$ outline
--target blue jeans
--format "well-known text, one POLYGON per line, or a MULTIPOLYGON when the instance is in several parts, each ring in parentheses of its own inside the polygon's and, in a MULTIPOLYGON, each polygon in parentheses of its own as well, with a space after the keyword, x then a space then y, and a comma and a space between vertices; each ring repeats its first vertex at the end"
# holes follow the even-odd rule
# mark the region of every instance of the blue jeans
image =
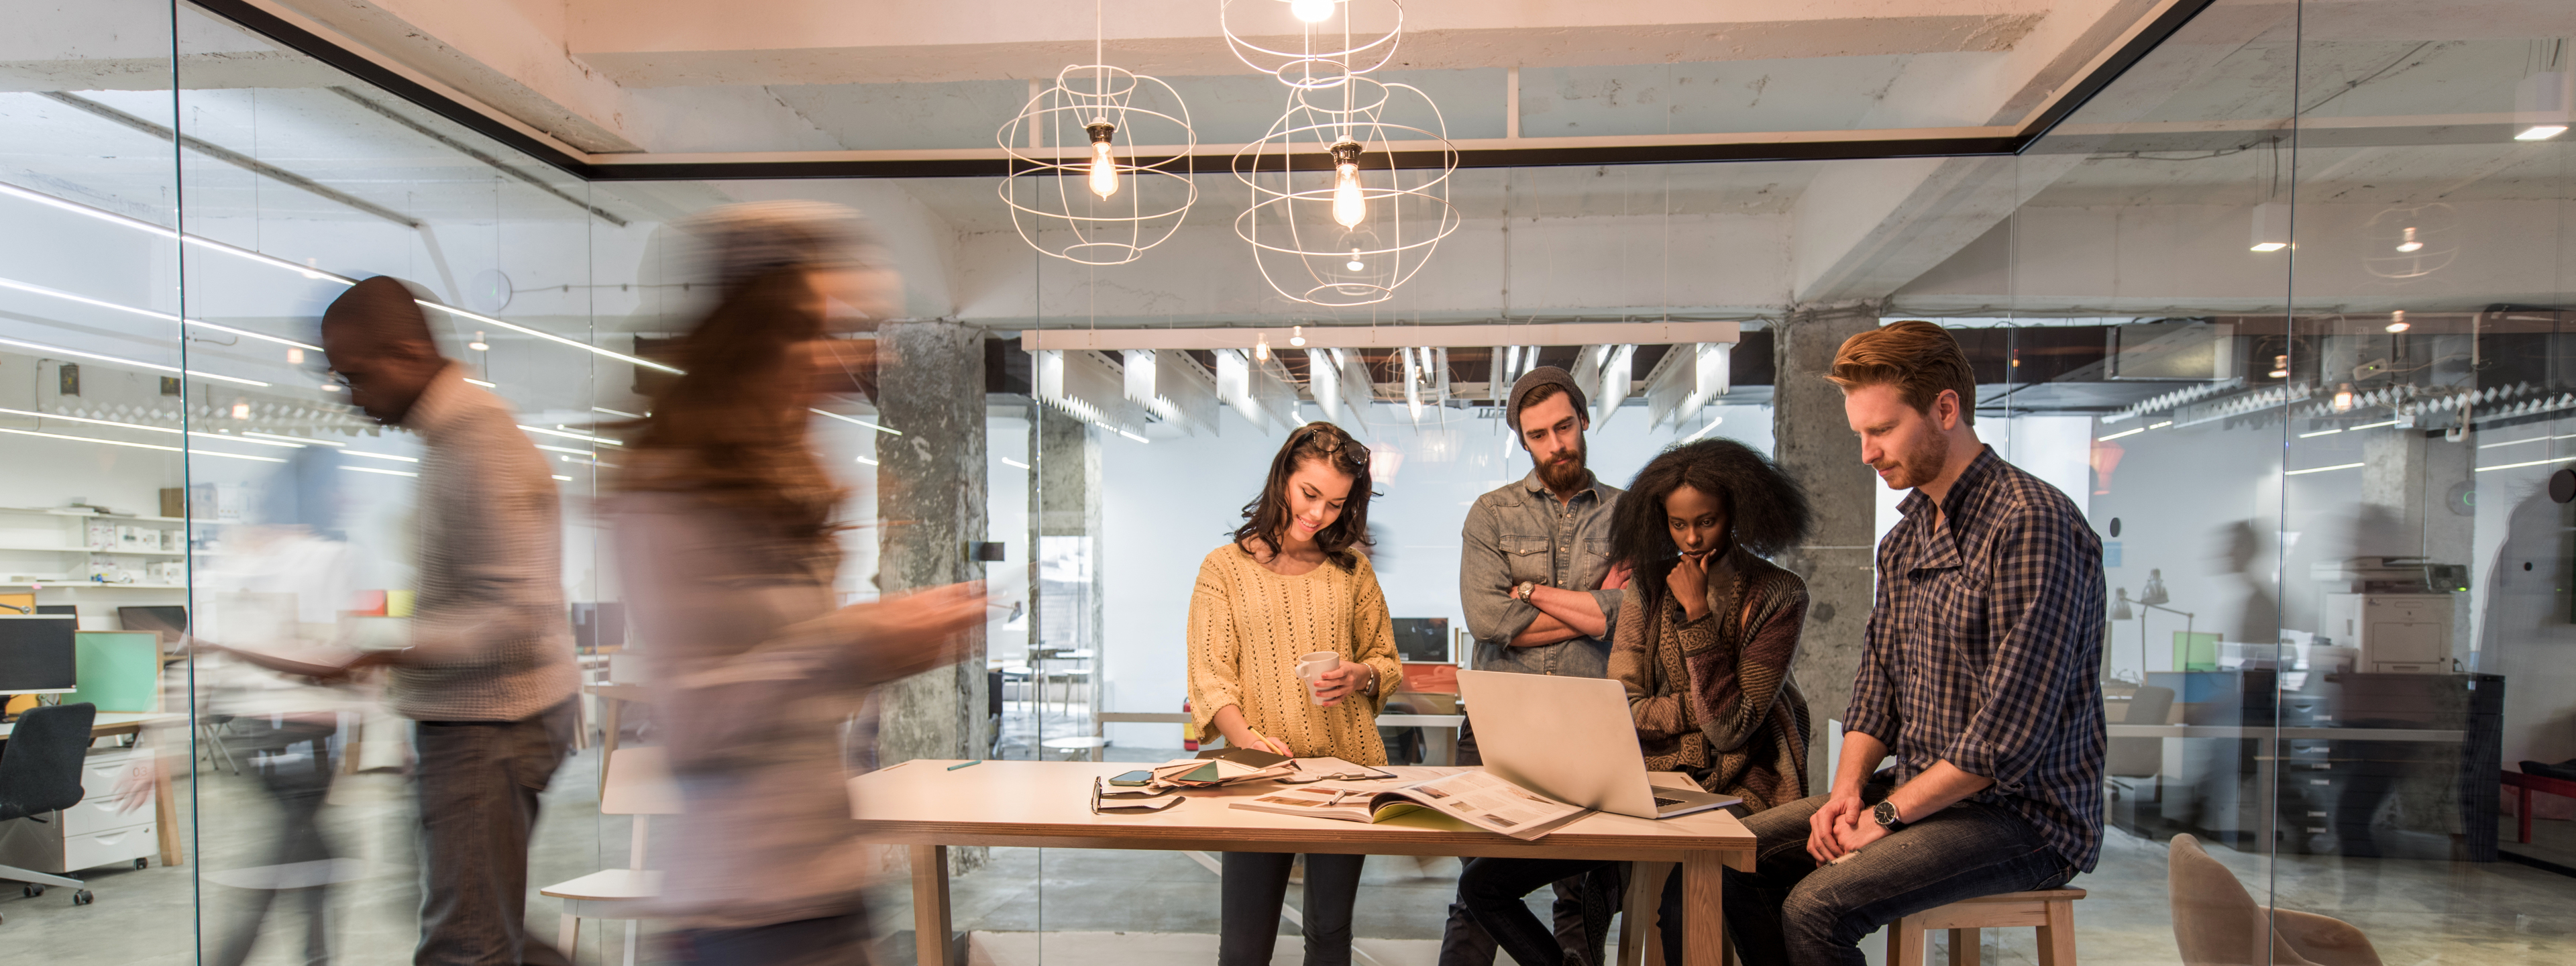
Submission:
MULTIPOLYGON (((1798 966, 1863 966, 1865 959, 1857 944, 1864 936, 1904 915, 1979 896, 2060 887, 2076 870, 2042 841, 2039 833, 2020 817, 1995 806, 1963 801, 1868 845, 1847 862, 1821 866, 1806 851, 1810 818, 1828 801, 1816 796, 1757 813, 1744 823, 1758 837, 1754 871, 1725 870, 1725 912, 1730 933, 1744 962, 1798 966)), ((1863 792, 1866 803, 1883 799, 1888 789, 1876 785, 1863 792)))
POLYGON ((569 699, 534 716, 514 721, 416 722, 415 739, 424 885, 421 940, 414 957, 415 966, 550 966, 568 963, 565 953, 525 934, 528 848, 539 813, 539 795, 549 784, 573 739, 574 705, 569 699))

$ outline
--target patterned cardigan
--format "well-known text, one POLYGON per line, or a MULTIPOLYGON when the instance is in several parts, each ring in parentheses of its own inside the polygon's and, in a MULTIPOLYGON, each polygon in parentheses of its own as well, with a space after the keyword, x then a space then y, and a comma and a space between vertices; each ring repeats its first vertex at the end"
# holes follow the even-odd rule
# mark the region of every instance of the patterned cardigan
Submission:
POLYGON ((1709 792, 1742 796, 1755 811, 1777 806, 1806 796, 1809 708, 1790 676, 1807 603, 1806 588, 1797 576, 1735 547, 1718 560, 1709 575, 1709 613, 1695 621, 1685 620, 1680 606, 1668 600, 1660 610, 1647 606, 1635 586, 1627 590, 1618 616, 1609 666, 1610 676, 1624 683, 1649 770, 1691 772, 1709 792))

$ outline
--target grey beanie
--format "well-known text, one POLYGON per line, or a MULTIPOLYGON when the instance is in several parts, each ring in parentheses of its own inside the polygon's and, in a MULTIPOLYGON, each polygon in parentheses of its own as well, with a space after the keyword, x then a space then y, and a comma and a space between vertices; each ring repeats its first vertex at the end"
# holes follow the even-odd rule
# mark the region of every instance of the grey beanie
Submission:
POLYGON ((1571 374, 1561 367, 1541 366, 1530 370, 1518 378, 1513 385, 1507 398, 1507 421, 1516 434, 1520 431, 1520 412, 1530 391, 1542 385, 1556 385, 1562 387, 1576 412, 1588 419, 1588 404, 1585 394, 1576 384, 1571 374))

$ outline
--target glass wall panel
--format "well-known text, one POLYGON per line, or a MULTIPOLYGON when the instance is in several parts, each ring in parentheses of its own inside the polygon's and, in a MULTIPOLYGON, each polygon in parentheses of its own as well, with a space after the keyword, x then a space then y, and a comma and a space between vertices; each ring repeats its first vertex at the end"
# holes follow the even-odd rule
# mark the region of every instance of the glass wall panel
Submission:
POLYGON ((195 315, 182 294, 170 17, 166 2, 1 3, 0 78, 0 309, 0 439, 10 471, 0 474, 0 643, 9 656, 0 689, 7 697, 7 809, 0 809, 1 910, 18 950, 68 962, 174 961, 194 954, 190 909, 200 848, 190 833, 198 818, 188 766, 186 669, 163 673, 160 658, 189 602, 189 563, 203 547, 219 482, 256 477, 283 463, 259 447, 228 441, 197 446, 185 432, 208 415, 210 386, 252 391, 273 379, 268 357, 227 357, 217 347, 236 338, 213 327, 179 322, 195 315), (58 704, 93 706, 91 732, 39 723, 58 704), (155 781, 156 748, 170 768, 155 781))

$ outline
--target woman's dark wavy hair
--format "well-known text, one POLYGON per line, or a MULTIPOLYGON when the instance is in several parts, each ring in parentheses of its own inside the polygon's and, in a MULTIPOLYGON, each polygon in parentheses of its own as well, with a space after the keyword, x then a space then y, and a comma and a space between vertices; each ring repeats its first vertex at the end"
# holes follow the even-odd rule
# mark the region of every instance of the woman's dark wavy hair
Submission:
POLYGON ((1285 493, 1290 476, 1306 461, 1319 460, 1354 480, 1337 520, 1317 533, 1316 541, 1329 560, 1347 571, 1355 568, 1357 554, 1373 544, 1368 528, 1367 513, 1372 484, 1369 450, 1335 424, 1319 421, 1295 429, 1273 458, 1262 493, 1240 511, 1246 522, 1231 533, 1237 547, 1244 548, 1256 538, 1276 553, 1291 518, 1285 493))
POLYGON ((1679 553, 1668 532, 1664 500, 1683 484, 1717 497, 1728 516, 1730 542, 1756 555, 1768 557, 1797 544, 1809 533, 1813 517, 1804 490, 1771 460, 1734 440, 1710 439, 1669 447, 1643 468, 1617 503, 1613 518, 1611 553, 1614 562, 1632 568, 1631 587, 1638 589, 1651 606, 1661 607, 1668 590, 1665 581, 1679 553))

